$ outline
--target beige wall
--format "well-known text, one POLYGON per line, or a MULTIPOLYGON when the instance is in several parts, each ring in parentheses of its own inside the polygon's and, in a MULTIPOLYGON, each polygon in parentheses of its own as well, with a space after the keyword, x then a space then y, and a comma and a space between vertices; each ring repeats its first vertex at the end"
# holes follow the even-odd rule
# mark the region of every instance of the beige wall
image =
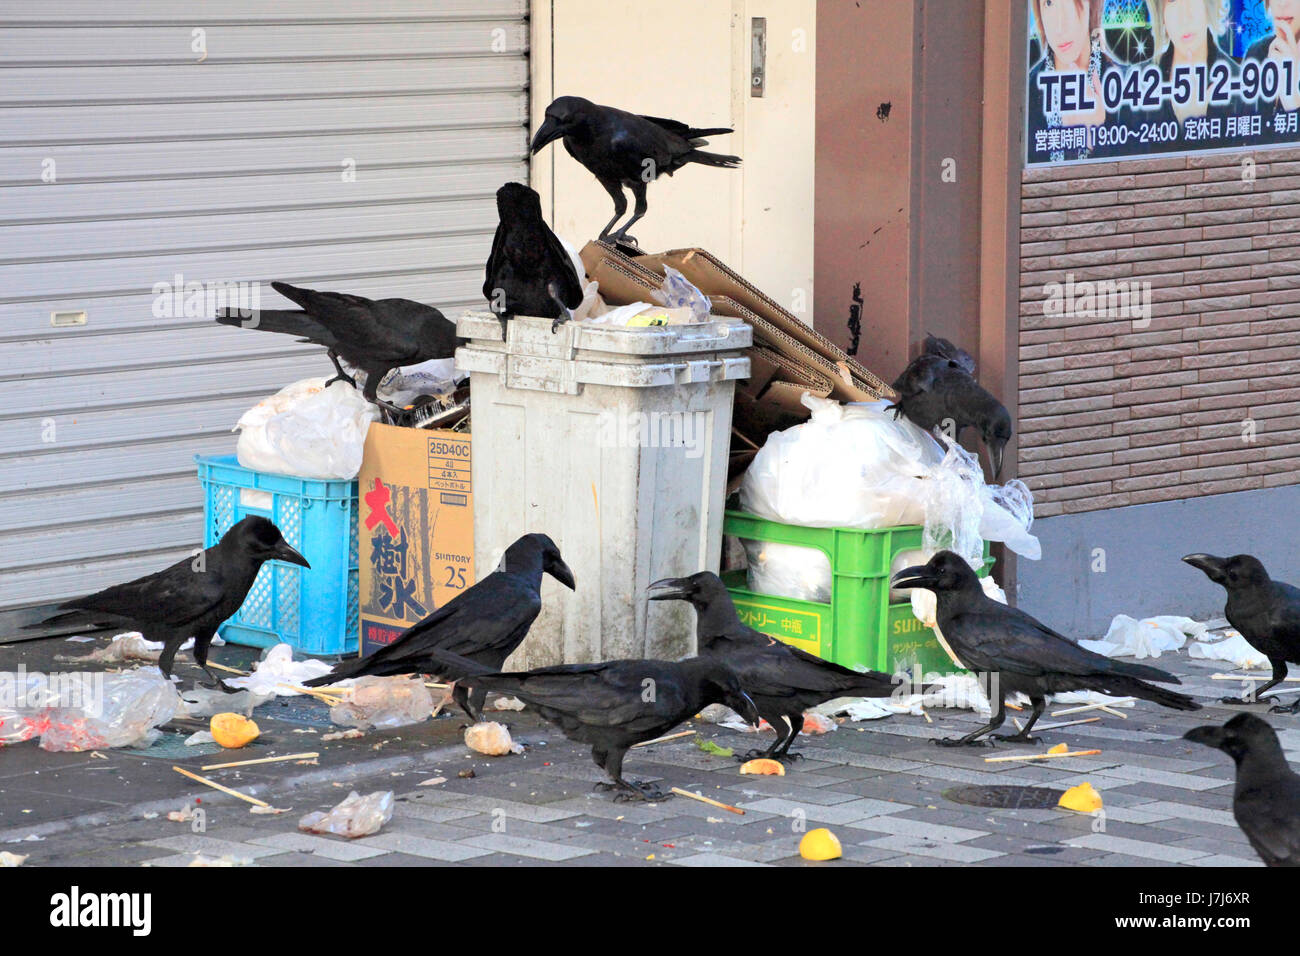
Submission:
MULTIPOLYGON (((744 163, 738 171, 692 166, 654 182, 648 192, 649 214, 631 230, 648 252, 693 245, 709 248, 781 302, 811 321, 813 262, 813 200, 815 128, 815 0, 657 0, 653 5, 623 0, 534 0, 532 7, 532 110, 534 131, 553 96, 571 94, 639 113, 672 117, 698 127, 733 126, 736 133, 711 138, 709 150, 743 156, 744 163), (768 43, 766 96, 749 96, 750 17, 766 16, 768 43)), ((556 143, 533 159, 531 178, 557 233, 579 246, 595 236, 613 213, 607 192, 556 143)))

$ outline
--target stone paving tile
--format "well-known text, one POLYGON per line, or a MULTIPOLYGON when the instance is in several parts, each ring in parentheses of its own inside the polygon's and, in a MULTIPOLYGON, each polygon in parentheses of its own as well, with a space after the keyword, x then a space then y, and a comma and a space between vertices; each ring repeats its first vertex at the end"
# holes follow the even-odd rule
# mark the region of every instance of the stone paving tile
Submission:
POLYGON ((1204 806, 1198 806, 1186 803, 1163 801, 1157 801, 1144 805, 1144 808, 1156 812, 1167 813, 1169 817, 1201 821, 1225 827, 1235 827, 1236 823, 1230 809, 1216 809, 1204 806))
POLYGON ((147 841, 148 845, 181 853, 195 853, 210 857, 218 857, 226 855, 238 858, 249 858, 253 859, 285 852, 284 849, 250 844, 196 834, 185 834, 147 841))
POLYGON ((748 811, 759 811, 788 817, 800 812, 807 820, 828 824, 840 824, 889 813, 896 813, 908 809, 906 805, 868 799, 853 800, 833 806, 823 806, 778 798, 766 798, 761 800, 739 803, 739 807, 748 811))
POLYGON ((489 851, 525 857, 538 860, 559 861, 587 855, 595 852, 589 849, 502 833, 491 833, 473 837, 460 841, 461 845, 474 847, 489 851))
POLYGON ((914 837, 903 835, 894 835, 868 842, 866 846, 896 850, 911 856, 917 856, 967 864, 980 863, 1003 855, 1001 852, 952 842, 918 843, 914 837))
POLYGON ((578 815, 575 811, 557 809, 551 806, 530 804, 513 800, 449 792, 441 792, 430 795, 427 799, 459 809, 465 809, 489 813, 499 810, 510 816, 535 822, 549 822, 578 815))
POLYGON ((1153 783, 1178 789, 1198 791, 1215 789, 1231 781, 1198 774, 1182 772, 1172 772, 1128 765, 1100 769, 1094 772, 1099 776, 1136 782, 1153 783))
POLYGON ((450 862, 459 862, 474 858, 488 855, 491 851, 485 848, 474 847, 461 842, 452 842, 427 838, 411 834, 391 832, 382 832, 366 838, 370 846, 434 860, 450 862))
POLYGON ((292 832, 252 838, 249 842, 264 846, 306 854, 310 853, 324 858, 344 862, 350 862, 391 852, 383 848, 366 846, 364 838, 360 840, 344 842, 306 833, 292 832))
POLYGON ((1207 836, 1192 836, 1176 841, 1172 845, 1216 855, 1253 859, 1257 858, 1255 853, 1244 836, 1238 833, 1222 838, 1207 836))
POLYGON ((743 867, 766 866, 769 864, 737 858, 714 853, 701 853, 672 861, 674 865, 693 867, 743 867))
POLYGON ((933 841, 947 843, 956 843, 988 835, 989 831, 974 829, 967 827, 954 827, 901 818, 896 815, 872 817, 844 824, 855 829, 891 834, 913 840, 933 841))
POLYGON ((1109 833, 1091 833, 1071 840, 1072 845, 1101 850, 1168 863, 1184 863, 1201 856, 1209 855, 1202 851, 1116 836, 1109 833))
POLYGON ((1250 860, 1233 856, 1212 855, 1189 861, 1188 865, 1202 867, 1236 867, 1249 866, 1264 867, 1263 863, 1257 858, 1250 860))

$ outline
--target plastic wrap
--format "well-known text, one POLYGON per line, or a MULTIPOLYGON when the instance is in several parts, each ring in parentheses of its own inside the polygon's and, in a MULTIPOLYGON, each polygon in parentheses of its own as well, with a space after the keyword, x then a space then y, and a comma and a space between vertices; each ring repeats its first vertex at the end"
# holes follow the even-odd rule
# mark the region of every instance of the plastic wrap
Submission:
POLYGON ((267 472, 322 479, 353 479, 360 470, 364 443, 369 424, 378 418, 378 408, 366 401, 360 391, 343 381, 335 382, 326 388, 324 378, 311 378, 292 383, 247 411, 235 426, 240 433, 237 448, 238 462, 244 467, 267 472))
POLYGON ((180 701, 172 684, 153 666, 124 673, 78 672, 49 675, 24 671, 0 673, 0 698, 6 702, 0 709, 0 744, 15 743, 39 737, 42 749, 54 752, 94 750, 149 744, 156 735, 155 728, 176 716, 180 701))
POLYGON ((388 677, 364 676, 350 683, 352 692, 340 705, 330 708, 330 720, 336 724, 364 729, 397 727, 419 722, 430 717, 434 706, 432 696, 420 677, 400 675, 388 677))
POLYGON ((330 833, 350 839, 366 836, 377 832, 392 818, 394 799, 392 791, 376 792, 363 797, 353 790, 345 799, 329 811, 316 811, 301 818, 298 825, 299 830, 315 833, 330 833))

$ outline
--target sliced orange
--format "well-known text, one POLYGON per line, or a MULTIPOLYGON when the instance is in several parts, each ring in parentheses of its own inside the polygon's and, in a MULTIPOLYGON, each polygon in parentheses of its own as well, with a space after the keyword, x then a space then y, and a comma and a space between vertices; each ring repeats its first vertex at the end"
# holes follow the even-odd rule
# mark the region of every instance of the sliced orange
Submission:
POLYGON ((775 775, 785 775, 785 768, 779 761, 767 758, 758 758, 745 762, 740 768, 740 774, 775 775))
POLYGON ((227 712, 212 716, 210 723, 210 732, 218 744, 225 748, 232 749, 241 748, 257 738, 260 733, 258 726, 253 720, 232 712, 227 712))

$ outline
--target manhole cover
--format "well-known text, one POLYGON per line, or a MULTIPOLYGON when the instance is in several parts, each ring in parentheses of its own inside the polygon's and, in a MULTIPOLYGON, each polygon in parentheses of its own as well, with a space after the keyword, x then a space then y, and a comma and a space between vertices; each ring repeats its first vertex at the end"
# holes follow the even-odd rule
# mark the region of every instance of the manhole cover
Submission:
POLYGON ((981 807, 1003 809, 1049 809, 1056 806, 1065 791, 1053 788, 1010 785, 972 786, 952 788, 943 793, 944 798, 957 803, 981 807))

